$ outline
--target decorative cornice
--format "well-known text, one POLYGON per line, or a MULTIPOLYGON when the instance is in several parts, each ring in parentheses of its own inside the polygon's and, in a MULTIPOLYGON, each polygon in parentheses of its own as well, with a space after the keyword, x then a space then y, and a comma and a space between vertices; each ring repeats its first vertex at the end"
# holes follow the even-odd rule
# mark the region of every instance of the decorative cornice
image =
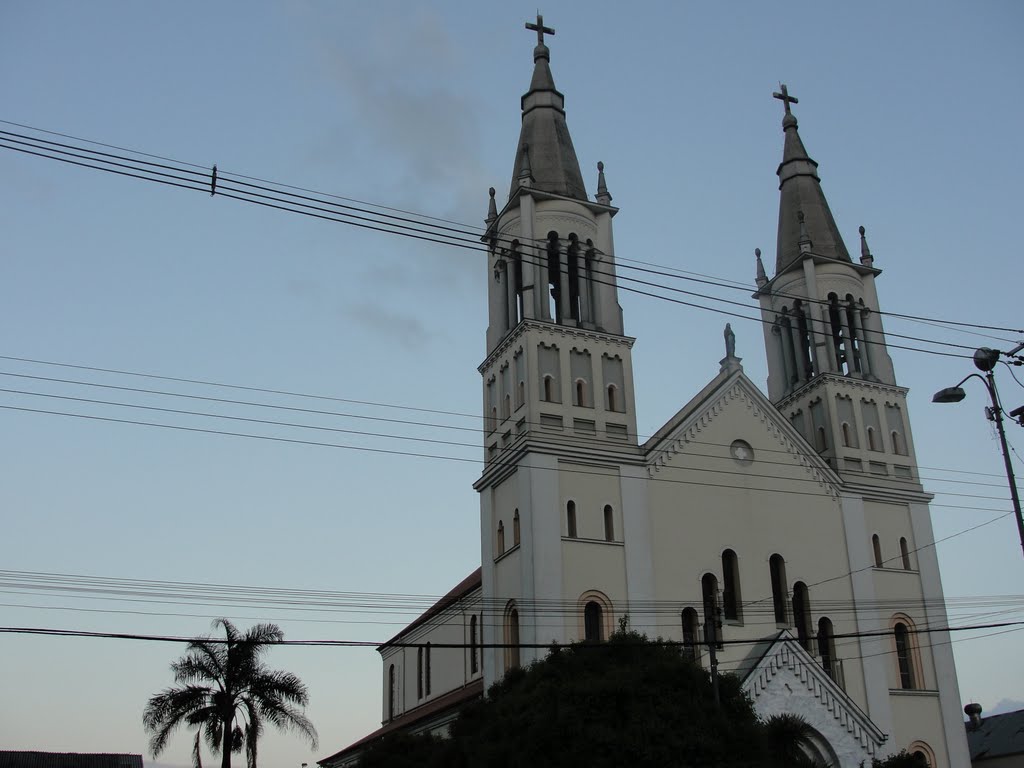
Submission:
POLYGON ((786 396, 777 403, 778 410, 783 412, 817 388, 822 387, 831 382, 850 389, 870 391, 882 396, 897 396, 905 400, 909 391, 906 387, 828 372, 816 375, 804 386, 786 396))
POLYGON ((492 350, 478 367, 478 371, 482 374, 498 358, 506 354, 509 348, 530 331, 541 331, 554 336, 569 339, 584 339, 603 342, 609 345, 631 349, 635 341, 635 337, 621 336, 601 331, 559 324, 532 319, 522 321, 504 337, 500 343, 492 350))
POLYGON ((658 443, 658 447, 647 454, 647 468, 649 477, 653 477, 678 454, 684 453, 690 443, 703 444, 698 436, 733 402, 744 405, 753 417, 763 425, 769 435, 779 442, 804 470, 835 502, 839 502, 839 480, 823 461, 813 452, 799 434, 791 434, 792 427, 786 422, 781 422, 779 412, 764 399, 753 397, 741 383, 746 380, 738 375, 729 387, 723 390, 718 397, 708 401, 702 409, 691 414, 671 433, 658 443))
POLYGON ((875 756, 888 737, 826 673, 802 647, 788 630, 784 630, 747 676, 742 686, 755 702, 761 696, 765 694, 773 678, 785 668, 794 674, 842 727, 857 740, 870 756, 875 756))

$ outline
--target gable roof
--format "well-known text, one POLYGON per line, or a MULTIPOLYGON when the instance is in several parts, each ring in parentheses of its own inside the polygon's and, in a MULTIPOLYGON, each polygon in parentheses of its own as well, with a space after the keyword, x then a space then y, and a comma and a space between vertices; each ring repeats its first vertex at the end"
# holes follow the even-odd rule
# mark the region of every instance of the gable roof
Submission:
POLYGON ((888 737, 825 671, 822 667, 800 644, 790 630, 782 630, 747 674, 742 683, 743 690, 749 695, 760 716, 778 709, 789 711, 798 693, 805 706, 799 713, 830 741, 832 748, 842 749, 838 736, 863 753, 860 759, 868 760, 876 755, 888 737))
POLYGON ((972 762, 1007 756, 1024 754, 1024 710, 983 717, 979 727, 972 729, 970 722, 966 724, 968 745, 972 762))
POLYGON ((832 498, 838 499, 841 479, 830 466, 767 398, 755 384, 739 368, 733 371, 723 370, 687 403, 641 447, 651 475, 655 474, 676 454, 685 451, 687 444, 700 441, 697 434, 715 419, 731 401, 744 400, 753 417, 759 420, 775 438, 804 468, 832 498))
POLYGON ((143 759, 141 755, 135 754, 103 753, 64 753, 33 751, 8 751, 0 750, 0 768, 143 768, 143 759))

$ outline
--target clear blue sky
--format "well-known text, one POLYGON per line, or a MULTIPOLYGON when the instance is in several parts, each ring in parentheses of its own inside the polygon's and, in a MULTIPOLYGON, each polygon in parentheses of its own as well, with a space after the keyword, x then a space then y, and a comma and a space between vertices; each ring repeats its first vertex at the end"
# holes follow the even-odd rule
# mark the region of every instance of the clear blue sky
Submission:
MULTIPOLYGON (((602 159, 616 206, 617 254, 753 285, 753 248, 774 259, 782 108, 770 95, 782 80, 800 100, 794 111, 847 244, 854 251, 858 224, 867 226, 884 310, 1020 328, 1021 150, 1024 6, 1014 2, 641 4, 552 2, 544 7, 556 83, 566 95, 569 126, 591 191, 602 159)), ((488 186, 507 192, 534 39, 523 27, 536 4, 7 2, 0 9, 0 118, 473 224, 485 215, 488 186)), ((486 269, 476 255, 0 151, 0 354, 475 413, 480 409, 478 365, 484 353, 486 269)), ((0 409, 0 569, 401 594, 440 595, 479 564, 476 465, 186 433, 0 409)), ((148 696, 167 683, 174 645, 0 636, 0 748, 143 752, 141 710, 148 696)), ((932 516, 939 538, 992 518, 1010 506, 980 386, 959 406, 931 405, 930 394, 973 371, 968 361, 893 350, 898 379, 911 388, 911 417, 922 473, 937 496, 932 516)), ((205 632, 213 615, 278 621, 291 639, 385 639, 410 616, 272 611, 249 607, 164 605, 5 592, 0 598, 0 624, 183 635, 205 632)), ((649 435, 717 371, 724 317, 624 293, 627 332, 637 337, 635 360, 640 432, 649 435)), ((296 739, 269 734, 260 752, 265 765, 297 765, 327 755, 380 724, 380 663, 373 650, 277 649, 269 658, 307 680, 322 747, 313 754, 296 739)), ((1024 566, 1014 523, 1009 517, 937 547, 949 597, 1022 593, 1024 566)), ((1003 699, 1021 699, 1020 633, 956 642, 961 693, 990 709, 1003 699)), ((1 376, 1 388, 163 405, 161 400, 1 376)), ((752 380, 764 384, 765 368, 759 325, 733 319, 739 353, 752 380)), ((0 404, 126 418, 125 410, 0 392, 0 404)), ((890 319, 886 330, 970 345, 1011 343, 890 319)), ((118 383, 121 379, 0 360, 0 371, 118 383)), ((393 425, 391 434, 475 442, 473 434, 393 425)), ((327 434, 329 442, 409 450, 410 441, 327 434)), ((1008 407, 1024 403, 1024 392, 1003 369, 999 379, 1008 407)), ((429 452, 476 459, 479 448, 424 444, 429 452)), ((190 749, 183 735, 160 761, 187 765, 190 749)), ((201 419, 128 412, 127 417, 206 426, 201 419)), ((429 420, 474 427, 475 420, 438 415, 429 420)), ((248 432, 297 436, 298 431, 253 427, 248 432)), ((363 430, 356 420, 309 420, 363 430)), ((1012 426, 1010 438, 1024 452, 1024 433, 1012 426)), ((1019 609, 987 619, 1022 619, 1019 609)))

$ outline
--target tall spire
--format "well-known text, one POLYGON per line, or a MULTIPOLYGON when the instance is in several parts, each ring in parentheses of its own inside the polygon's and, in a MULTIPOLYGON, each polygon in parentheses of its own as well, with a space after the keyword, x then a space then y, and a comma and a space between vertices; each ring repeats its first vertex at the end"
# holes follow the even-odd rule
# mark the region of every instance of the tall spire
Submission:
POLYGON ((848 262, 852 261, 836 225, 820 184, 816 162, 810 158, 799 135, 797 120, 789 105, 799 101, 789 94, 784 84, 774 96, 783 101, 786 109, 782 123, 785 136, 783 158, 777 170, 780 181, 780 198, 776 274, 784 272, 799 260, 801 253, 808 250, 818 255, 848 262), (809 248, 808 241, 814 245, 809 248))
POLYGON ((550 68, 550 51, 544 42, 544 34, 553 35, 555 30, 544 26, 542 16, 538 14, 536 23, 527 23, 525 28, 537 32, 538 43, 534 49, 534 69, 529 90, 521 99, 522 123, 510 190, 510 199, 524 183, 520 173, 523 166, 524 147, 529 146, 529 159, 533 180, 529 185, 534 189, 583 200, 588 199, 580 168, 565 119, 563 95, 555 87, 550 68))

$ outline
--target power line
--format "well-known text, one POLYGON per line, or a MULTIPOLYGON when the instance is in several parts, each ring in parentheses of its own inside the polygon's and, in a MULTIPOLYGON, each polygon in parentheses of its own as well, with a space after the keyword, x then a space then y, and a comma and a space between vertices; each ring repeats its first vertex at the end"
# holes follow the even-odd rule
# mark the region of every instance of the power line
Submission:
MULTIPOLYGON (((445 238, 444 244, 453 245, 483 252, 487 250, 476 244, 479 239, 478 232, 432 224, 419 220, 371 211, 354 206, 335 203, 306 195, 300 195, 246 182, 234 182, 244 186, 269 192, 273 195, 282 195, 293 198, 319 203, 321 206, 290 200, 282 200, 278 197, 268 195, 225 186, 222 180, 221 185, 216 191, 224 196, 249 202, 289 211, 295 213, 304 213, 322 218, 328 218, 336 221, 340 220, 310 212, 317 211, 345 216, 347 218, 341 223, 348 223, 394 234, 403 234, 420 239, 430 240, 434 242, 443 242, 435 237, 428 237, 421 235, 415 235, 411 232, 423 232, 422 226, 431 227, 430 234, 445 238), (309 209, 309 211, 302 211, 273 204, 265 201, 272 201, 309 209), (344 213, 332 209, 339 208, 349 211, 359 211, 370 215, 369 217, 351 213, 344 213), (251 197, 240 197, 236 195, 226 194, 224 190, 234 192, 251 197), (365 222, 372 222, 376 224, 384 224, 391 229, 370 225, 365 222), (375 217, 384 217, 391 221, 382 222, 375 217), (250 198, 257 197, 262 200, 254 200, 250 198), (323 205, 328 205, 332 208, 324 208, 323 205)), ((114 155, 84 148, 27 136, 0 130, 0 134, 15 137, 6 140, 47 151, 95 162, 100 162, 117 167, 130 168, 134 170, 145 170, 106 159, 112 157, 132 163, 139 163, 190 174, 196 176, 206 176, 196 171, 171 167, 162 164, 114 155), (56 149, 53 147, 61 147, 87 153, 87 155, 75 154, 64 149, 56 149), (39 143, 51 145, 47 147, 38 147, 39 143), (19 139, 24 139, 37 144, 29 144, 19 139)), ((746 308, 748 304, 696 292, 676 288, 658 283, 620 275, 618 279, 634 282, 639 284, 662 289, 746 308)), ((733 289, 737 289, 737 286, 714 280, 704 280, 685 276, 663 269, 658 270, 642 267, 634 267, 624 263, 622 267, 626 269, 632 269, 647 273, 678 279, 683 279, 711 285, 733 289)), ((52 159, 63 160, 97 170, 111 170, 100 166, 89 165, 59 157, 54 157, 36 152, 6 145, 0 145, 6 148, 52 159)), ((955 325, 970 325, 974 327, 990 327, 961 323, 934 318, 926 318, 889 312, 884 314, 915 320, 925 320, 935 323, 945 323, 955 325)), ((968 349, 972 347, 927 339, 890 332, 888 336, 896 338, 904 338, 925 343, 940 344, 968 349)), ((156 171, 144 171, 159 176, 172 178, 178 181, 184 181, 199 183, 196 179, 177 176, 156 171)), ((630 288, 626 286, 619 286, 620 288, 670 301, 670 297, 663 296, 630 288)), ((678 301, 682 304, 720 313, 730 314, 724 310, 678 301)), ((754 318, 749 316, 733 313, 729 316, 750 320, 765 322, 762 318, 754 318)), ((803 301, 827 305, 830 302, 793 296, 803 301)), ((911 349, 915 351, 926 351, 916 348, 889 344, 893 347, 911 349)), ((202 187, 186 187, 201 191, 206 191, 204 178, 202 187)), ((530 247, 537 251, 539 257, 541 248, 536 244, 531 244, 530 247)), ((865 343, 884 343, 869 339, 864 339, 865 343)), ((615 280, 615 275, 611 273, 603 273, 597 271, 615 280)), ((533 263, 544 266, 538 257, 533 263)), ((222 173, 218 178, 224 179, 226 174, 222 173)), ((134 174, 125 174, 121 174, 143 178, 134 174)), ((192 167, 200 167, 189 163, 192 167)), ((343 199, 335 195, 336 199, 343 199)), ((162 181, 164 179, 152 179, 162 181)), ((363 205, 372 205, 367 203, 363 205)))
MULTIPOLYGON (((440 460, 489 466, 519 466, 518 461, 493 458, 488 461, 462 457, 413 451, 372 447, 248 433, 137 420, 8 405, 0 405, 0 409, 28 413, 52 415, 94 421, 159 428, 194 433, 208 434, 283 443, 407 457, 440 460)), ((647 480, 686 485, 736 490, 734 485, 664 477, 651 477, 647 480)), ((760 492, 821 497, 823 493, 788 489, 754 488, 744 488, 760 492)), ((585 475, 606 476, 603 472, 568 468, 530 467, 536 470, 569 472, 585 475)), ((930 506, 969 509, 976 511, 1000 511, 989 508, 967 507, 959 505, 934 504, 930 506)), ((984 499, 994 499, 997 497, 976 497, 984 499)), ((148 408, 145 406, 131 406, 129 407, 148 408)))
MULTIPOLYGON (((523 648, 544 649, 569 647, 565 644, 550 643, 478 643, 474 645, 468 643, 338 640, 282 640, 264 643, 268 646, 374 648, 379 646, 417 648, 429 646, 433 649, 506 648, 523 648)), ((226 644, 229 640, 212 637, 194 637, 132 633, 119 633, 32 627, 0 627, 0 633, 75 638, 116 639, 157 642, 189 643, 199 641, 215 644, 226 644)), ((1016 621, 952 627, 919 628, 907 629, 908 634, 931 634, 939 632, 953 632, 1022 626, 1024 621, 1016 621)), ((679 647, 694 645, 690 642, 656 639, 633 643, 623 640, 622 645, 679 647)), ((834 634, 832 639, 893 636, 894 630, 834 634)), ((719 639, 718 643, 726 645, 753 645, 765 643, 766 638, 731 640, 719 639)), ((601 649, 605 644, 573 643, 571 647, 601 649)), ((798 642, 797 638, 777 638, 786 642, 798 642)))
MULTIPOLYGON (((0 359, 18 362, 174 382, 299 398, 420 412, 466 418, 482 421, 481 414, 341 397, 183 377, 170 376, 119 369, 66 363, 0 354, 0 359)), ((306 409, 294 407, 147 389, 0 371, 0 375, 149 394, 154 394, 234 404, 246 405, 317 414, 478 433, 484 433, 481 427, 468 427, 432 422, 422 422, 314 409, 306 409)), ((956 468, 917 465, 919 469, 988 477, 1003 478, 1002 474, 970 471, 956 468)), ((569 439, 579 442, 592 442, 596 439, 578 435, 566 435, 569 439)), ((727 448, 728 444, 694 440, 695 444, 727 448)), ((922 480, 963 483, 967 482, 942 478, 923 477, 922 480)), ((628 437, 643 439, 654 436, 638 433, 627 433, 628 437)), ((973 483, 972 484, 1003 488, 1003 483, 973 483)), ((789 454, 785 449, 760 449, 767 452, 789 454)), ((543 426, 537 421, 525 421, 532 426, 543 426)), ((712 458, 721 458, 708 454, 692 454, 712 458)), ((786 462, 765 462, 783 464, 786 462)))

